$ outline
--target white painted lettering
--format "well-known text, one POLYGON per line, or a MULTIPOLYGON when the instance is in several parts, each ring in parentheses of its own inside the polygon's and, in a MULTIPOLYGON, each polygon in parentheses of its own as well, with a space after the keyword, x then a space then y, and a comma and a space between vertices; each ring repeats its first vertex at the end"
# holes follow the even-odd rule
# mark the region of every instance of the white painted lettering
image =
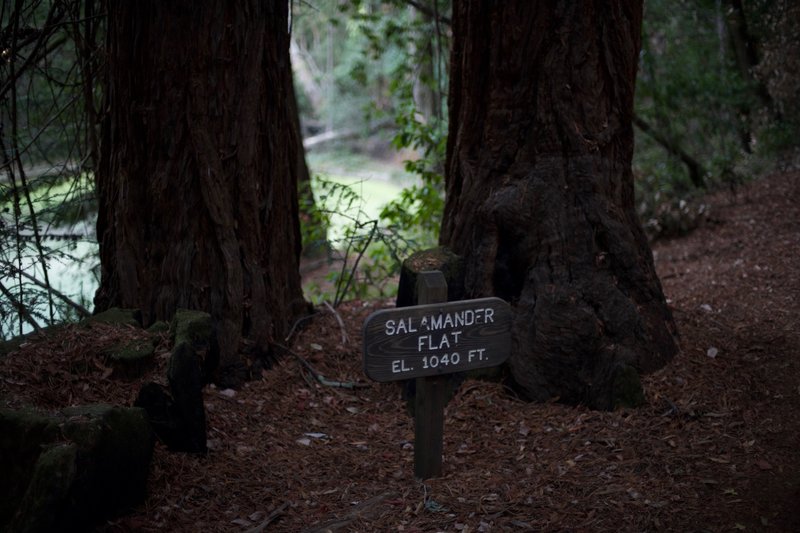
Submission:
POLYGON ((438 349, 448 348, 450 347, 450 343, 447 334, 443 334, 441 339, 439 345, 438 349))
POLYGON ((429 335, 423 335, 418 337, 418 351, 420 352, 424 351, 424 349, 427 344, 428 348, 431 344, 431 336, 429 335))
POLYGON ((444 328, 453 327, 453 319, 450 313, 445 314, 444 323, 444 328))
POLYGON ((394 320, 387 320, 385 324, 385 333, 388 337, 395 334, 395 324, 396 324, 394 320))
POLYGON ((394 360, 391 365, 392 373, 401 373, 411 371, 413 370, 413 367, 406 367, 406 360, 394 360))
POLYGON ((475 313, 473 310, 469 309, 464 311, 464 325, 466 326, 470 326, 474 324, 475 322, 475 313))

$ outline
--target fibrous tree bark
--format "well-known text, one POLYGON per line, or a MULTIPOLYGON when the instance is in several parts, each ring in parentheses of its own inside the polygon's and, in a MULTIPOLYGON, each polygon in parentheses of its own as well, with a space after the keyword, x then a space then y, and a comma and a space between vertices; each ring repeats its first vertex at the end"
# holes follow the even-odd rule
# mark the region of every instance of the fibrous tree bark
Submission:
POLYGON ((671 359, 677 350, 675 326, 655 271, 652 255, 635 211, 632 170, 634 86, 640 42, 642 10, 641 0, 589 1, 466 0, 454 4, 450 92, 450 129, 446 174, 447 193, 441 242, 463 257, 466 296, 497 295, 513 303, 515 313, 510 371, 520 390, 531 399, 585 403, 598 408, 613 408, 616 394, 638 373, 655 370, 671 359))
POLYGON ((97 227, 102 267, 101 284, 94 299, 97 309, 118 306, 140 308, 145 324, 171 317, 178 308, 202 309, 212 315, 220 348, 221 376, 242 367, 239 352, 248 347, 263 355, 272 339, 282 336, 304 306, 298 271, 300 244, 297 201, 298 148, 301 142, 295 123, 289 56, 288 2, 210 0, 202 3, 187 1, 127 0, 108 2, 108 78, 105 87, 109 112, 102 128, 102 154, 97 176, 99 211, 97 227))

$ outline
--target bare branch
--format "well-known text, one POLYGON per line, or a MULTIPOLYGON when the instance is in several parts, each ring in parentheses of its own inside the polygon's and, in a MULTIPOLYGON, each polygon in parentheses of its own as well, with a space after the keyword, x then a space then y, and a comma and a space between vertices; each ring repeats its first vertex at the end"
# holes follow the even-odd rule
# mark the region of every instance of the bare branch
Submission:
POLYGON ((28 310, 25 305, 18 300, 16 298, 5 285, 0 282, 0 292, 9 299, 11 303, 15 308, 20 316, 26 320, 37 332, 41 331, 41 327, 36 321, 28 310))
POLYGON ((643 132, 649 136, 659 144, 672 155, 679 158, 687 167, 691 181, 697 188, 705 188, 705 176, 707 173, 706 169, 695 159, 684 150, 673 140, 661 134, 657 131, 647 122, 638 115, 634 114, 633 123, 643 132))
POLYGON ((69 297, 48 284, 25 272, 20 270, 12 264, 5 261, 0 261, 0 265, 27 279, 36 285, 46 290, 71 307, 83 318, 91 316, 91 312, 81 305, 73 300, 69 297))
POLYGON ((342 336, 342 345, 346 345, 348 341, 348 337, 346 331, 345 326, 342 319, 340 315, 334 308, 334 307, 329 304, 328 301, 323 301, 324 304, 328 309, 335 317, 340 327, 342 336))
MULTIPOLYGON (((5 82, 0 89, 0 95, 5 95, 15 84, 18 78, 33 64, 44 55, 39 52, 48 39, 54 32, 57 26, 56 15, 62 16, 63 13, 57 11, 58 2, 54 2, 51 7, 48 13, 46 22, 40 33, 32 51, 21 65, 17 68, 13 69, 9 77, 5 82)), ((17 36, 12 35, 12 63, 13 63, 18 50, 17 43, 13 42, 17 36)), ((12 30, 12 34, 17 31, 17 25, 12 30)))
POLYGON ((405 3, 409 5, 425 15, 438 22, 446 25, 451 27, 452 23, 451 18, 438 14, 438 10, 431 9, 427 6, 416 0, 405 0, 405 3))
POLYGON ((330 387, 337 388, 341 388, 353 390, 359 388, 369 388, 371 384, 367 383, 334 381, 327 379, 314 368, 306 359, 287 347, 276 343, 272 344, 285 352, 293 356, 314 378, 319 384, 330 387))

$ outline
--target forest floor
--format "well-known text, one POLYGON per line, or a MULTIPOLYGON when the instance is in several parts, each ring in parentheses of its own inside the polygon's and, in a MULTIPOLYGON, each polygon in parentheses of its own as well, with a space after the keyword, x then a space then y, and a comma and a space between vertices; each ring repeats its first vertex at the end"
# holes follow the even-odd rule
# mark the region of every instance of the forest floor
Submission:
MULTIPOLYGON (((402 532, 575 531, 800 531, 800 173, 795 171, 766 177, 736 191, 709 195, 710 220, 688 236, 654 244, 657 267, 681 334, 681 352, 669 366, 643 379, 648 404, 640 409, 599 412, 556 404, 525 404, 495 382, 465 381, 446 409, 443 476, 420 483, 413 475, 413 422, 401 400, 398 385, 367 383, 362 370, 361 327, 367 315, 391 301, 345 302, 335 314, 323 307, 312 321, 290 338, 291 349, 329 379, 365 385, 352 390, 323 386, 310 379, 296 357, 288 356, 237 392, 206 387, 209 451, 205 457, 168 452, 160 443, 155 450, 146 501, 128 515, 103 525, 100 531, 398 531, 402 532)), ((97 353, 120 335, 138 335, 135 331, 100 327, 91 329, 67 328, 59 336, 26 345, 0 362, 0 404, 35 404, 45 408, 100 401, 130 405, 142 383, 110 380, 97 353), (76 358, 87 361, 82 374, 74 374, 76 358)), ((160 368, 142 380, 162 381, 169 345, 161 344, 160 368)))

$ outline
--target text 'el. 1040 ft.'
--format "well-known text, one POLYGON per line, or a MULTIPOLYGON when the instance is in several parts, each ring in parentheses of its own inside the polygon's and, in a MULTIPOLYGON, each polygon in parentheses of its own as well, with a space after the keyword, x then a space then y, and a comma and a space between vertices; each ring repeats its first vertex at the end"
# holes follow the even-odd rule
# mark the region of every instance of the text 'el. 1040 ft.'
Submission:
POLYGON ((372 379, 378 381, 390 381, 457 372, 498 365, 506 360, 510 352, 511 310, 506 302, 498 298, 477 299, 384 310, 375 312, 367 318, 364 327, 364 372, 372 379))

